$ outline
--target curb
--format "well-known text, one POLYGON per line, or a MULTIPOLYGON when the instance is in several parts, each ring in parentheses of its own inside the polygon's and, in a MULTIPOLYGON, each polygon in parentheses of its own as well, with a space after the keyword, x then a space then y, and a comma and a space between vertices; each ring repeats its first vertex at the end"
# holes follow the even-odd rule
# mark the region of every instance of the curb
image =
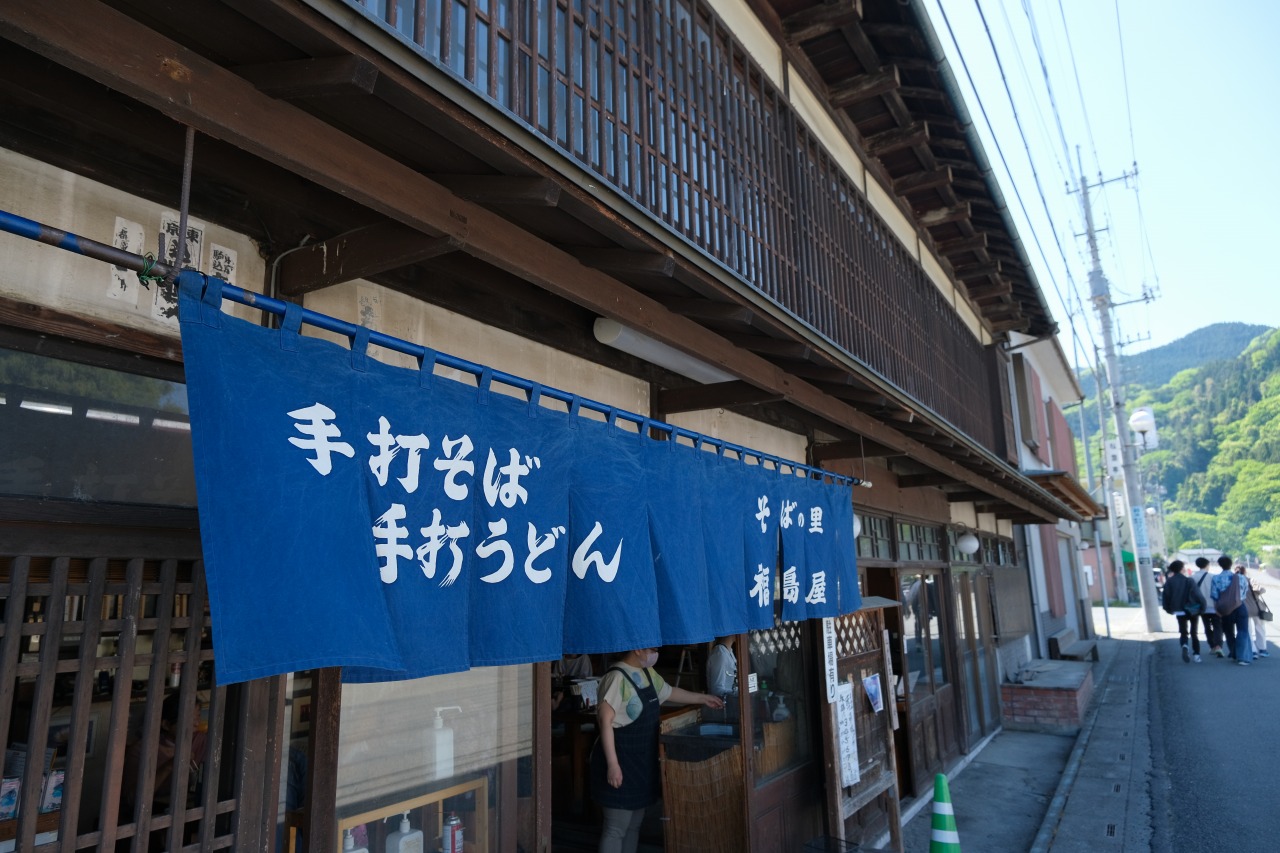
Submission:
MULTIPOLYGON (((1065 809, 1066 802, 1069 797, 1098 717, 1103 705, 1103 697, 1106 692, 1105 685, 1115 664, 1116 654, 1112 653, 1105 665, 1100 678, 1103 688, 1096 691, 1087 714, 1086 720, 1076 741, 1037 834, 1028 853, 1047 853, 1055 837, 1065 809)), ((1113 644, 1121 642, 1114 638, 1106 641, 1113 644)))

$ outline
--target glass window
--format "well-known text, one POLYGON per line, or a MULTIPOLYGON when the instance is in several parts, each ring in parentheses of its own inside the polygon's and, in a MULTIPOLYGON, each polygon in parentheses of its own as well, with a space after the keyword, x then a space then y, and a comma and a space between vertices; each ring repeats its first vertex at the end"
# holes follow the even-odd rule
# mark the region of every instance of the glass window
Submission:
POLYGON ((803 644, 804 626, 799 623, 783 623, 770 630, 752 632, 749 646, 751 671, 756 677, 756 692, 751 694, 754 725, 753 762, 757 783, 761 783, 783 771, 809 760, 811 752, 809 677, 803 644))
POLYGON ((891 525, 887 518, 868 515, 862 515, 863 527, 861 535, 857 538, 857 556, 863 557, 888 560, 893 558, 892 545, 891 525))
POLYGON ((897 524, 899 545, 899 559, 903 561, 919 562, 924 561, 940 561, 942 552, 940 528, 903 522, 897 524))
POLYGON ((534 836, 532 794, 532 666, 479 668, 463 672, 401 682, 343 685, 336 808, 340 833, 352 832, 356 847, 383 851, 388 835, 399 830, 406 813, 410 831, 423 831, 422 850, 440 849, 441 833, 456 816, 468 850, 491 851, 513 826, 517 843, 527 850, 537 849, 534 836))
POLYGON ((0 460, 0 494, 193 507, 196 501, 186 388, 180 383, 0 348, 0 446, 6 449, 0 460))
POLYGON ((901 576, 901 600, 903 604, 903 643, 906 660, 907 688, 910 692, 930 692, 949 681, 941 636, 942 593, 940 576, 935 572, 910 573, 905 571, 901 576))

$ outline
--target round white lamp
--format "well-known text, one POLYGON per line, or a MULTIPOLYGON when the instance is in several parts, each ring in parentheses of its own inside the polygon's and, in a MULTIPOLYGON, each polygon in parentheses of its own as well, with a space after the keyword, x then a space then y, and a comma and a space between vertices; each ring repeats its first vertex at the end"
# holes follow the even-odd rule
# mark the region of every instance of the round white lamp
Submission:
POLYGON ((1138 409, 1130 416, 1128 421, 1130 428, 1134 431, 1144 435, 1155 430, 1155 420, 1153 415, 1149 410, 1143 409, 1138 409))
POLYGON ((853 517, 853 533, 856 540, 859 537, 862 531, 862 523, 859 516, 855 513, 853 517))
POLYGON ((980 542, 977 536, 970 532, 966 532, 956 540, 955 545, 956 549, 962 554, 966 556, 970 556, 976 553, 980 547, 980 542))

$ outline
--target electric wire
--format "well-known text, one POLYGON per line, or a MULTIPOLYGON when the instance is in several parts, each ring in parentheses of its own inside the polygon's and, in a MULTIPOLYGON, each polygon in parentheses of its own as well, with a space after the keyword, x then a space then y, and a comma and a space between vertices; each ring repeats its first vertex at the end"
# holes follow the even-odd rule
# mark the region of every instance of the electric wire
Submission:
MULTIPOLYGON (((1044 191, 1033 153, 1005 72, 1003 63, 980 0, 975 0, 975 4, 993 54, 1027 158, 1036 188, 1044 209, 1045 216, 1069 280, 1073 280, 1066 258, 1066 254, 1044 191)), ((1049 273, 1049 278, 1069 320, 1073 318, 1074 312, 1060 285, 1047 256, 1008 163, 1001 145, 996 138, 996 146, 1026 220, 1049 273)), ((992 126, 983 100, 975 85, 967 64, 961 55, 961 60, 993 139, 997 137, 992 126)), ((944 9, 942 15, 952 39, 958 46, 953 29, 944 9)), ((1078 334, 1073 321, 1071 325, 1073 334, 1078 334)))
POLYGON ((1146 262, 1150 260, 1155 295, 1159 294, 1159 276, 1146 225, 1142 204, 1140 180, 1138 176, 1136 145, 1131 98, 1127 70, 1127 58, 1125 50, 1124 33, 1120 13, 1119 1, 1114 1, 1116 26, 1120 55, 1125 104, 1129 130, 1129 137, 1135 178, 1134 191, 1138 216, 1138 227, 1143 243, 1144 255, 1142 255, 1144 280, 1146 271, 1146 262))

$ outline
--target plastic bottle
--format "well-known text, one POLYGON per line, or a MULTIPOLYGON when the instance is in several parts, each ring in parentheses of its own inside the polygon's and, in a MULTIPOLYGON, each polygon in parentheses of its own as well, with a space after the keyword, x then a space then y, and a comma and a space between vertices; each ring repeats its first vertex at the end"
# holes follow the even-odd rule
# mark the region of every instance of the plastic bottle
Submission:
POLYGON ((778 703, 773 712, 772 717, 773 721, 778 722, 784 721, 790 717, 790 712, 785 703, 785 696, 778 694, 778 703))
POLYGON ((405 811, 400 821, 399 830, 388 835, 385 842, 385 853, 425 853, 424 835, 421 830, 411 829, 409 821, 409 812, 405 811))
POLYGON ((464 830, 462 821, 455 812, 451 812, 448 818, 444 821, 442 829, 442 853, 464 853, 464 830))
POLYGON ((368 853, 367 848, 363 847, 356 848, 355 843, 355 839, 350 828, 344 831, 343 849, 344 853, 368 853))
POLYGON ((430 736, 433 744, 434 768, 434 780, 450 779, 454 774, 454 734, 451 728, 444 725, 443 712, 449 710, 463 710, 458 706, 436 707, 430 736))

